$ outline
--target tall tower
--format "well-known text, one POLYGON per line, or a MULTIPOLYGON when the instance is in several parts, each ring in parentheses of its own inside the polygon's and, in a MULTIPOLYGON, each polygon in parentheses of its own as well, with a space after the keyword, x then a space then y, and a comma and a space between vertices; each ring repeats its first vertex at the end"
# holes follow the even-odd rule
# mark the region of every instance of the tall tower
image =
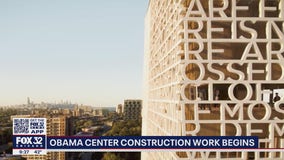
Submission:
MULTIPOLYGON (((50 136, 65 136, 67 132, 68 128, 66 120, 67 118, 64 116, 60 116, 58 117, 51 117, 47 119, 47 135, 50 136)), ((49 152, 47 155, 47 160, 65 160, 65 153, 63 152, 49 152)))
POLYGON ((27 97, 27 104, 29 107, 30 103, 30 99, 31 98, 27 97))
MULTIPOLYGON (((142 135, 211 136, 259 136, 259 148, 284 148, 284 96, 278 101, 273 101, 273 93, 284 90, 284 0, 150 0, 145 20, 145 51, 144 76, 145 92, 142 118, 143 118, 142 135)), ((251 158, 258 159, 284 159, 284 153, 270 150, 269 152, 248 152, 244 151, 234 152, 192 152, 188 151, 180 152, 152 152, 142 153, 142 159, 164 159, 247 159, 251 158)))
POLYGON ((124 99, 123 114, 123 118, 126 120, 135 120, 135 119, 137 120, 141 118, 142 102, 142 100, 134 99, 126 99, 125 101, 124 99))

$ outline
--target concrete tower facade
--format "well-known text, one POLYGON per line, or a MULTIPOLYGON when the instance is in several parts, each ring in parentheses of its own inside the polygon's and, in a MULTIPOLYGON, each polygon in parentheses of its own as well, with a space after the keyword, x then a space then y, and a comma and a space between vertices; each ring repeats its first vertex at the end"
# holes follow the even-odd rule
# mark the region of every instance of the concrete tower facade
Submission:
POLYGON ((124 100, 123 113, 123 119, 127 120, 131 120, 140 119, 141 117, 142 104, 142 100, 128 99, 126 100, 124 100))
POLYGON ((148 9, 145 19, 145 36, 144 75, 145 89, 143 111, 143 124, 142 135, 154 135, 203 136, 258 136, 261 150, 256 152, 239 151, 235 152, 210 151, 206 152, 199 151, 193 152, 188 151, 180 152, 152 152, 142 153, 142 159, 164 159, 247 159, 251 158, 258 159, 284 159, 284 153, 279 150, 264 151, 268 148, 284 148, 284 99, 283 94, 277 101, 273 100, 276 92, 283 92, 284 84, 284 0, 150 0, 148 9))

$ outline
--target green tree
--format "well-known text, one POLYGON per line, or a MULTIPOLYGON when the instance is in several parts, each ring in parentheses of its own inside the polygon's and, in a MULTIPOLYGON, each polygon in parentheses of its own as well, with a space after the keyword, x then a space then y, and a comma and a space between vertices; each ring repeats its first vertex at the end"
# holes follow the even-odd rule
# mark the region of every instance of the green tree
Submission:
MULTIPOLYGON (((104 135, 109 136, 139 136, 141 135, 141 131, 142 121, 140 120, 131 120, 127 121, 119 121, 114 123, 111 130, 110 130, 104 135)), ((104 156, 103 160, 139 160, 140 158, 141 153, 139 152, 118 152, 114 153, 105 153, 104 156)))
POLYGON ((117 154, 108 152, 106 153, 105 153, 102 159, 103 160, 125 160, 122 158, 117 154))
POLYGON ((141 120, 130 120, 128 121, 123 121, 115 122, 112 127, 113 128, 104 135, 111 136, 140 136, 141 134, 141 120))
POLYGON ((93 121, 91 120, 86 120, 88 121, 84 122, 83 126, 87 128, 93 126, 93 121))

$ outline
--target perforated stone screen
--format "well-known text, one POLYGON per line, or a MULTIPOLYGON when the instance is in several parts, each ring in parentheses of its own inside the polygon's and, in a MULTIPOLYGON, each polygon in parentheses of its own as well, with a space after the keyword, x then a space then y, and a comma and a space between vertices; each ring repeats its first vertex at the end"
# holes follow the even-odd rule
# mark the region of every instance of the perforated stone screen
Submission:
POLYGON ((229 135, 244 136, 259 136, 261 149, 270 148, 266 151, 250 152, 241 151, 237 152, 184 152, 142 153, 142 159, 201 159, 207 158, 220 159, 246 159, 250 158, 261 159, 284 159, 284 153, 279 149, 284 147, 284 99, 283 95, 284 81, 284 0, 150 0, 146 17, 145 32, 145 94, 143 112, 143 135, 172 135, 195 136, 199 135, 214 136, 225 136, 229 135))

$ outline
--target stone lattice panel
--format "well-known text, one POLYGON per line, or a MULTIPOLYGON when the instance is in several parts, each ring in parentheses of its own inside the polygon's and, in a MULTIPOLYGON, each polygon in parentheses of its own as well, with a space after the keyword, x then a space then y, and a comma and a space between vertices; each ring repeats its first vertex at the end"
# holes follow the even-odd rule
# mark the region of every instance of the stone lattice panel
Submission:
POLYGON ((146 106, 143 123, 147 124, 147 128, 143 128, 143 135, 172 135, 195 136, 205 135, 224 136, 257 136, 261 139, 259 145, 262 150, 255 152, 186 152, 150 154, 143 153, 141 158, 154 159, 245 159, 251 158, 260 159, 284 159, 284 154, 276 148, 284 148, 284 93, 281 93, 284 86, 284 0, 150 0, 146 21, 148 25, 146 40, 147 48, 145 49, 147 70, 146 77, 147 90, 145 100, 146 106), (280 92, 280 100, 276 101, 273 100, 276 92, 280 92), (265 147, 276 150, 265 151, 265 147))

